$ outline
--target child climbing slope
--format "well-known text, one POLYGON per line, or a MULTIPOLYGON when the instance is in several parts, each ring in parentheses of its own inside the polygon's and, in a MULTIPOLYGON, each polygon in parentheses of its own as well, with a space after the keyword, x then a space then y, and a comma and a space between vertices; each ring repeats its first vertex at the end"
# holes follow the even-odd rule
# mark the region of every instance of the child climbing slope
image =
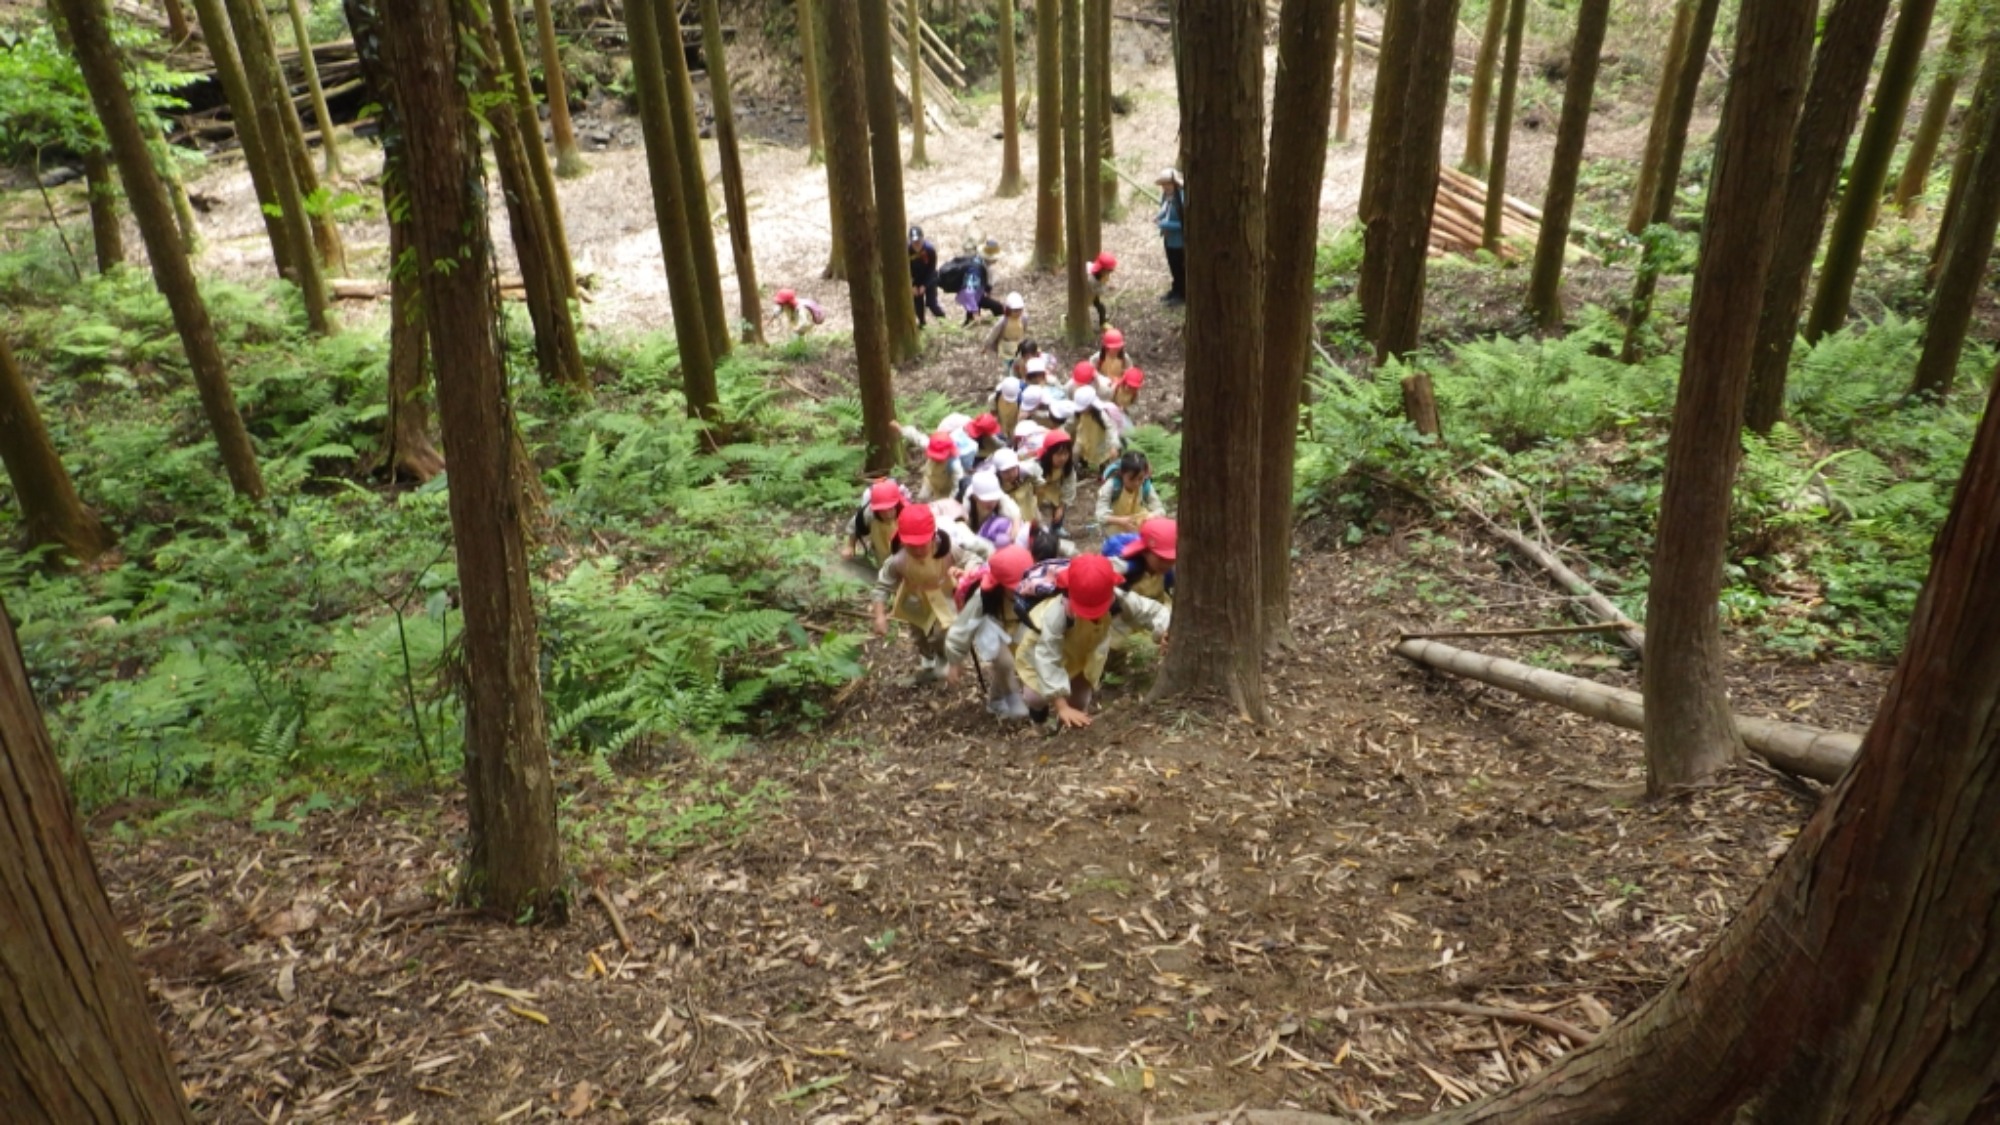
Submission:
POLYGON ((1051 710, 1065 728, 1082 728, 1092 724, 1089 712, 1101 680, 1115 622, 1124 618, 1164 639, 1170 627, 1171 611, 1147 599, 1120 591, 1111 561, 1099 555, 1084 555, 1068 563, 1057 578, 1058 592, 1029 610, 1025 630, 1016 648, 1015 661, 1023 687, 1023 699, 1038 722, 1051 710))
POLYGON ((975 558, 938 526, 935 513, 926 505, 906 506, 898 518, 897 549, 881 567, 872 595, 873 623, 876 636, 885 636, 891 617, 908 625, 922 665, 921 679, 941 678, 947 672, 944 643, 945 631, 955 616, 952 601, 953 571, 970 565, 975 558))

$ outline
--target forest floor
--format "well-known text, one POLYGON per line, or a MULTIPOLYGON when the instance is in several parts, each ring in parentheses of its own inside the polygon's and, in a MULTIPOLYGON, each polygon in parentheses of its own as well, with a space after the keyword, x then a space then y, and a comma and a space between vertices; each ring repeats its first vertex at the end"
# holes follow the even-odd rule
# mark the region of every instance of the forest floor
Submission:
MULTIPOLYGON (((222 1121, 1133 1120, 1246 1105, 1288 1105, 1375 1120, 1457 1103, 1536 1072, 1578 1045, 1544 1025, 1421 1009, 1367 1013, 1380 1004, 1460 1000, 1556 1018, 1589 1035, 1636 1007, 1709 942, 1788 846, 1818 790, 1749 765, 1667 801, 1647 802, 1636 736, 1407 666, 1386 652, 1396 635, 1468 609, 1493 626, 1549 624, 1564 604, 1538 574, 1519 571, 1474 531, 1411 509, 1357 548, 1313 522, 1302 528, 1294 598, 1300 646, 1270 664, 1270 722, 1255 728, 1216 708, 1145 705, 1151 655, 1130 657, 1089 730, 1051 735, 992 723, 973 686, 914 688, 908 649, 882 640, 823 730, 715 755, 684 751, 620 762, 613 776, 562 763, 563 815, 581 880, 567 926, 498 926, 450 905, 465 816, 458 793, 379 798, 306 816, 295 836, 217 820, 157 836, 94 825, 99 862, 150 979, 183 1076, 207 1118, 222 1121), (616 853, 598 836, 606 822, 706 816, 702 841, 667 860, 616 853), (711 794, 693 815, 648 795, 711 794)), ((612 146, 563 189, 580 271, 595 277, 592 324, 653 329, 665 321, 664 283, 638 151, 612 146)), ((993 198, 995 108, 932 142, 932 168, 910 174, 910 213, 950 256, 964 237, 1000 237, 999 286, 1023 290, 1038 325, 1056 322, 1061 280, 1025 274, 1032 203, 993 198)), ((818 296, 845 323, 841 292, 817 280, 827 250, 825 180, 796 147, 768 144, 748 152, 760 281, 818 296)), ((1181 403, 1180 315, 1154 303, 1166 276, 1145 203, 1105 230, 1123 263, 1113 313, 1150 377, 1140 419, 1173 427, 1181 403)), ((1864 728, 1887 674, 1876 666, 1780 664, 1743 651, 1732 668, 1739 709, 1842 729, 1864 728)), ((1121 160, 1142 182, 1170 161, 1175 141, 1164 39, 1121 28, 1120 85, 1136 108, 1118 123, 1121 160)), ((975 401, 996 377, 972 330, 937 326, 898 389, 975 401)), ((258 272, 259 226, 239 177, 221 170, 196 188, 211 199, 209 268, 258 272)), ((1352 217, 1362 146, 1332 151, 1322 219, 1328 230, 1352 217)), ((1645 110, 1617 105, 1592 154, 1629 152, 1645 110)), ((1548 134, 1526 134, 1516 195, 1539 194, 1548 134)), ((838 349, 799 387, 817 395, 849 387, 838 349)), ((1601 649, 1570 654, 1608 681, 1633 686, 1632 669, 1601 649)), ((380 230, 350 229, 357 262, 379 268, 380 230)), ((1494 317, 1475 297, 1441 331, 1494 317)), ((1493 641, 1482 648, 1518 657, 1547 643, 1493 641)))

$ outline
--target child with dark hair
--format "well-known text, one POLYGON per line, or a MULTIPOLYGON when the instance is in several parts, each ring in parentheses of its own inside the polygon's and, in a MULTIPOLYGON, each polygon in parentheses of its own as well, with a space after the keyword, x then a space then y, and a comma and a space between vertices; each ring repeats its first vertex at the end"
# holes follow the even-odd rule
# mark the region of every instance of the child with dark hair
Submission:
POLYGON ((1165 515, 1165 506, 1152 483, 1149 460, 1144 453, 1135 450, 1127 452, 1104 470, 1095 505, 1095 516, 1102 532, 1108 536, 1118 532, 1136 532, 1147 519, 1165 515))
POLYGON ((1010 545, 999 550, 961 584, 957 614, 945 637, 945 659, 948 666, 947 679, 955 684, 968 654, 987 662, 987 709, 1002 719, 1027 719, 1030 713, 1020 694, 1012 650, 1022 626, 1014 594, 1034 560, 1026 548, 1010 545))
POLYGON ((1059 531, 1062 527, 1070 505, 1074 502, 1077 484, 1073 450, 1070 435, 1058 428, 1043 435, 1035 460, 1042 472, 1036 490, 1040 524, 1059 531))

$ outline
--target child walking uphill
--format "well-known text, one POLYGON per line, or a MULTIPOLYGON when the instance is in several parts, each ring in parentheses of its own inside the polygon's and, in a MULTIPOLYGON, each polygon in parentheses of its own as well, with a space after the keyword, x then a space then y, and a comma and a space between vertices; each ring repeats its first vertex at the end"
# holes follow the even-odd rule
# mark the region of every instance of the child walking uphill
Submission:
POLYGON ((1014 595, 1034 560, 1026 547, 1009 545, 994 553, 985 565, 959 582, 957 615, 945 637, 945 657, 949 667, 946 678, 955 685, 969 653, 986 663, 987 710, 1004 719, 1027 719, 1030 713, 1021 695, 1012 652, 1023 626, 1014 595))
POLYGON ((1040 525, 1061 531, 1069 508, 1074 502, 1077 484, 1072 445, 1069 434, 1059 429, 1043 433, 1035 460, 1040 471, 1036 494, 1040 525))
POLYGON ((1057 579, 1058 592, 1028 611, 1025 630, 1016 648, 1015 660, 1023 689, 1023 699, 1036 722, 1044 720, 1051 709, 1064 728, 1082 728, 1091 725, 1090 709, 1101 681, 1115 623, 1126 619, 1163 639, 1170 629, 1171 611, 1145 598, 1120 591, 1111 562, 1099 555, 1084 555, 1068 563, 1057 579))
POLYGON ((1116 386, 1124 374, 1134 366, 1125 348, 1125 338, 1118 328, 1109 328, 1102 333, 1099 350, 1089 359, 1100 379, 1100 390, 1107 390, 1116 386))
POLYGON ((793 289, 778 289, 774 296, 775 311, 778 317, 795 337, 802 337, 825 322, 826 316, 824 308, 809 298, 800 297, 793 289))
POLYGON ((911 501, 903 486, 893 479, 883 479, 873 483, 865 493, 849 524, 840 551, 842 558, 851 559, 859 553, 872 565, 878 567, 890 557, 895 547, 898 516, 911 501))
POLYGON ((1117 258, 1108 251, 1099 253, 1086 267, 1089 282, 1092 293, 1092 303, 1097 316, 1099 331, 1105 331, 1108 321, 1108 314, 1104 299, 1110 279, 1118 264, 1117 258))
POLYGON ((909 448, 924 452, 925 462, 916 496, 920 502, 956 498, 964 469, 957 442, 950 432, 940 431, 926 436, 924 432, 908 425, 898 424, 898 429, 909 448))
POLYGON ((1101 531, 1107 537, 1123 532, 1137 532, 1148 518, 1165 516, 1165 506, 1152 482, 1149 460, 1144 453, 1135 450, 1126 452, 1114 463, 1106 466, 1096 498, 1095 515, 1101 531))
POLYGON ((1006 297, 1002 312, 984 341, 984 349, 998 356, 1006 366, 1007 374, 1014 374, 1015 359, 1026 337, 1025 299, 1017 292, 1010 292, 1006 297))
POLYGON ((891 617, 908 625, 923 667, 919 677, 928 681, 946 675, 945 631, 953 620, 952 590, 953 570, 968 567, 974 558, 938 526, 935 514, 928 506, 914 505, 904 508, 898 519, 897 550, 881 565, 872 595, 873 623, 876 636, 885 636, 891 617))

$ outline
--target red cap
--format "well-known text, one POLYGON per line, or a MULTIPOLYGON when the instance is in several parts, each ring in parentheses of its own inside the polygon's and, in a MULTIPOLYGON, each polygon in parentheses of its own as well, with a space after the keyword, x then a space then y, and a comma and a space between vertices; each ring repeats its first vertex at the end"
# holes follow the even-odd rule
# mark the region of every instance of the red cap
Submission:
POLYGON ((982 413, 966 425, 966 433, 977 440, 997 435, 1000 427, 997 417, 991 413, 982 413))
POLYGON ((987 564, 986 572, 981 581, 981 589, 990 591, 997 586, 1011 590, 1017 587, 1034 561, 1031 552, 1025 547, 1014 545, 1001 548, 992 555, 987 564))
POLYGON ((906 546, 919 547, 929 544, 935 537, 937 530, 936 517, 928 505, 911 505, 903 509, 898 518, 898 541, 906 546))
POLYGON ((1141 525, 1139 544, 1143 550, 1170 561, 1174 560, 1176 556, 1178 530, 1175 518, 1156 517, 1145 520, 1141 525))
POLYGON ((1038 457, 1047 453, 1053 449, 1070 443, 1071 437, 1069 433, 1061 429, 1055 429, 1044 434, 1037 453, 1038 457))
POLYGON ((869 487, 868 502, 871 511, 880 512, 893 510, 901 506, 905 500, 905 494, 901 485, 893 479, 883 479, 875 482, 869 487))
POLYGON ((786 288, 777 290, 775 297, 775 303, 781 306, 788 306, 794 304, 796 300, 796 295, 794 290, 786 288))
POLYGON ((1073 383, 1079 386, 1094 384, 1097 374, 1094 366, 1089 360, 1081 360, 1073 367, 1072 374, 1073 383))
POLYGON ((1117 269, 1118 261, 1114 254, 1107 251, 1099 253, 1091 264, 1094 272, 1100 273, 1117 269))
POLYGON ((1091 554, 1078 557, 1059 576, 1058 583, 1067 592, 1070 611, 1079 617, 1090 620, 1101 618, 1111 610, 1118 579, 1110 561, 1100 555, 1091 554))
POLYGON ((1125 342, 1121 331, 1114 327, 1105 329, 1102 338, 1102 345, 1106 348, 1122 348, 1125 342))
POLYGON ((1143 387, 1145 380, 1145 375, 1143 371, 1135 366, 1127 369, 1121 377, 1120 384, 1135 390, 1143 387))
POLYGON ((948 433, 941 431, 932 435, 926 448, 926 455, 930 460, 942 462, 952 459, 956 454, 956 444, 948 433))

